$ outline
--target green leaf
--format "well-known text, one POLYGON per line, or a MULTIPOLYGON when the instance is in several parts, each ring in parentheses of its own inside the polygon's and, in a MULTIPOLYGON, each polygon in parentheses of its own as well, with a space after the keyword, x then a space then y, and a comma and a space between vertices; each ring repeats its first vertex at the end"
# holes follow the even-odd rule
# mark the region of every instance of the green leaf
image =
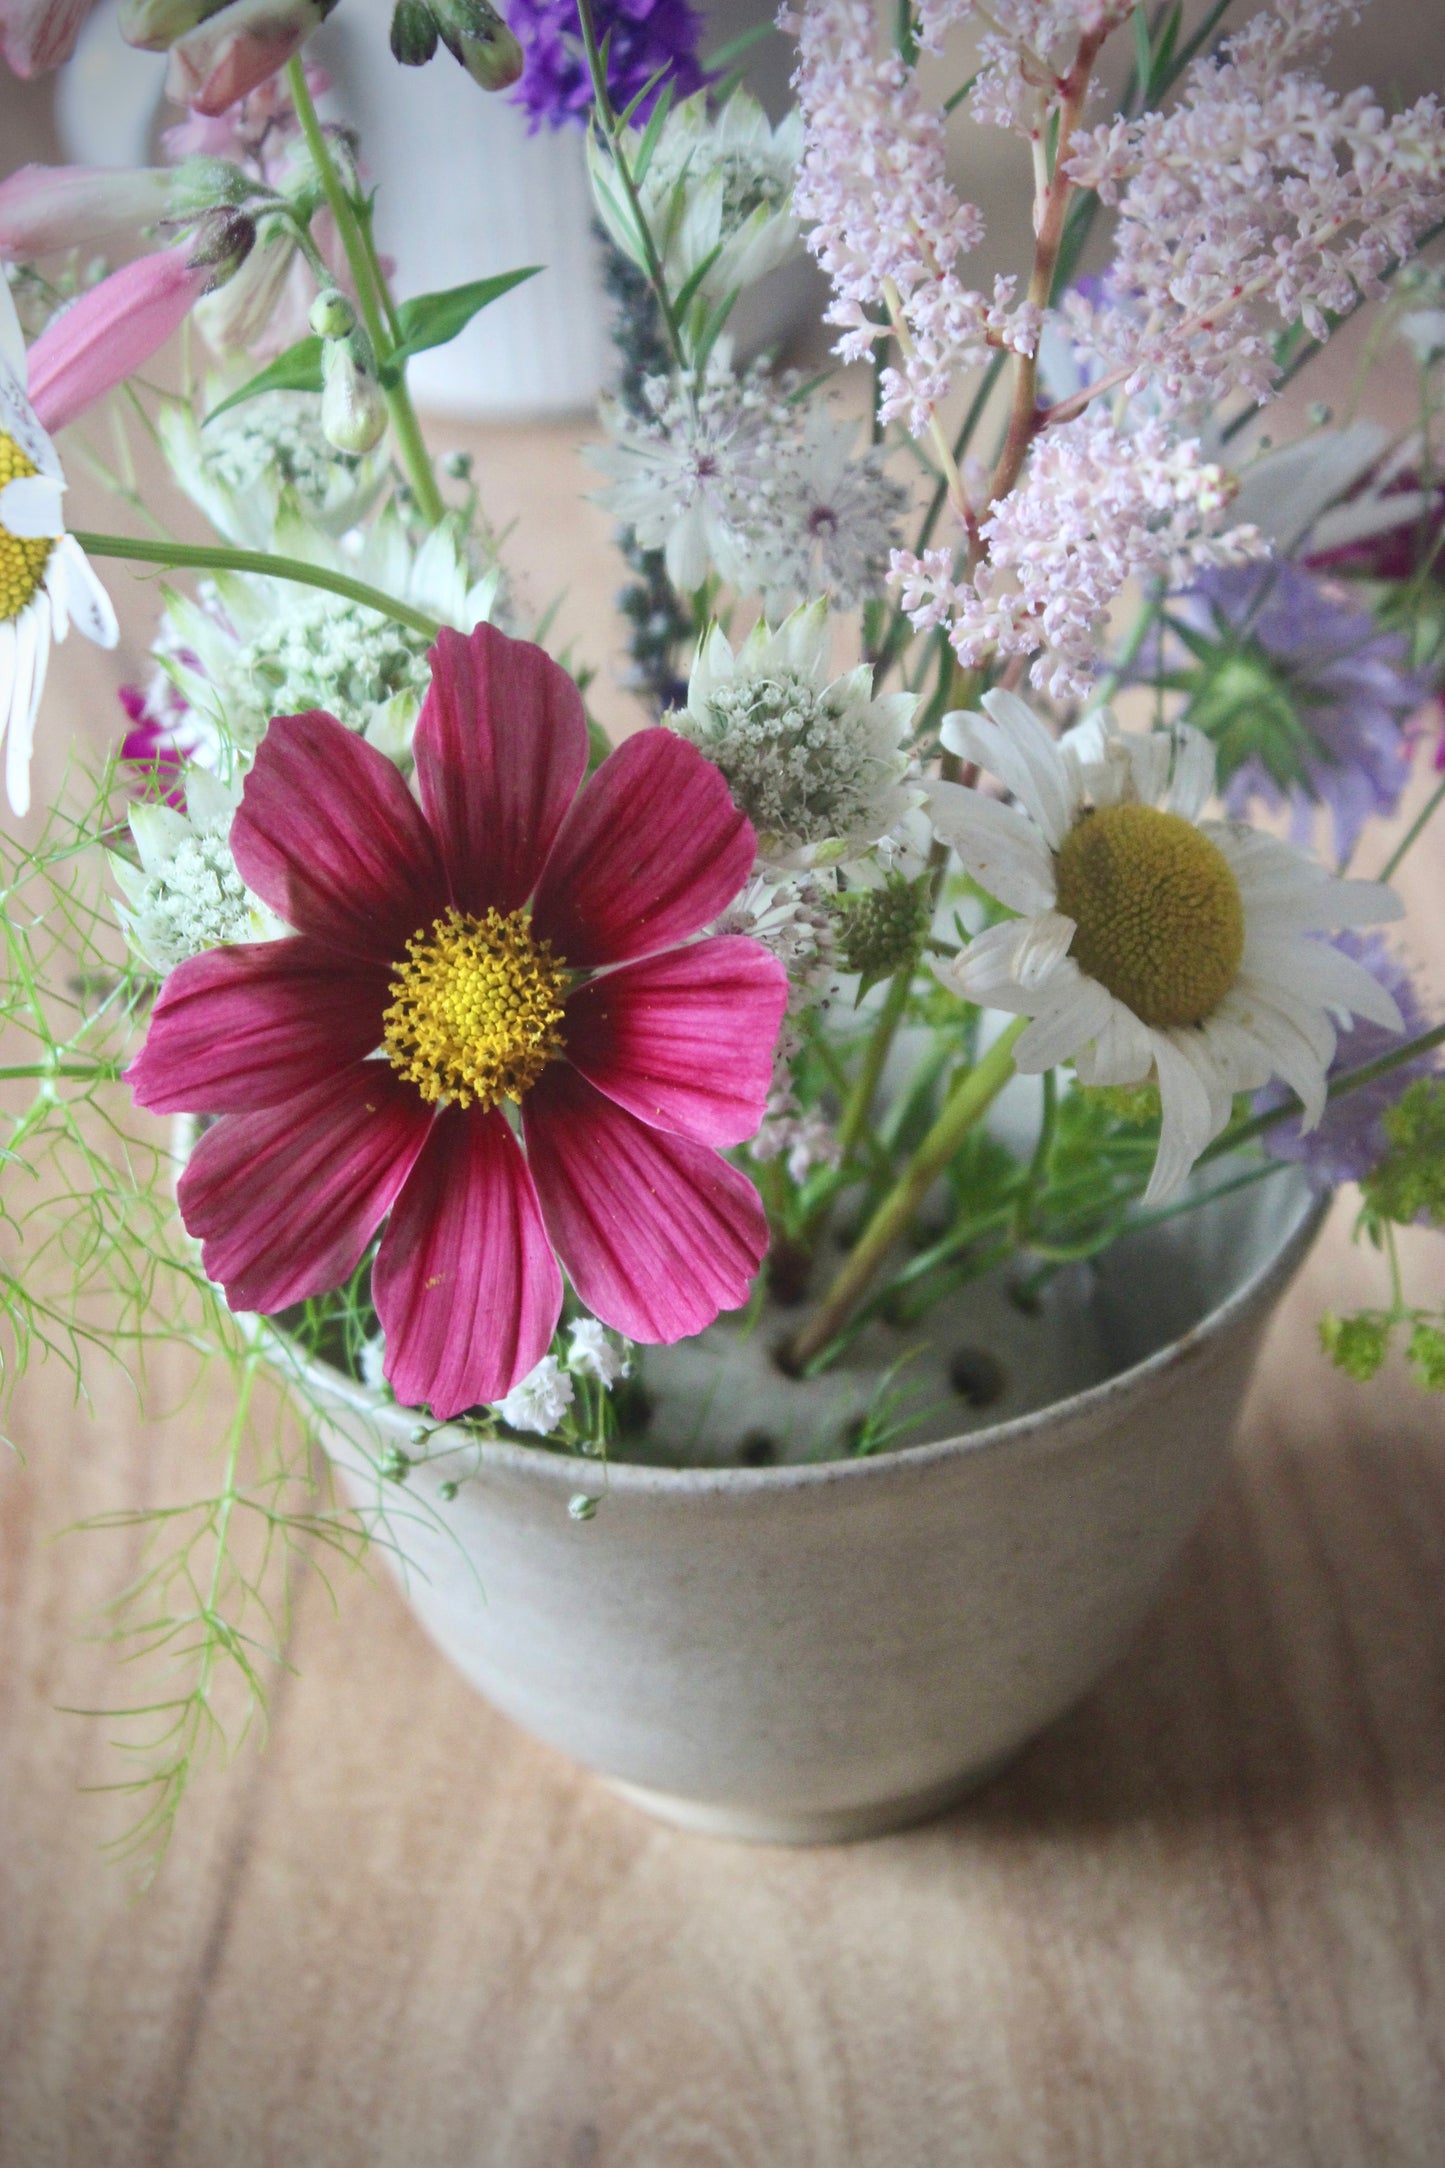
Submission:
POLYGON ((241 403, 264 393, 282 390, 294 390, 318 393, 322 390, 322 340, 313 334, 288 349, 239 389, 217 405, 205 418, 207 424, 241 403))
POLYGON ((642 187, 672 105, 674 85, 669 81, 658 98, 641 139, 632 170, 633 185, 638 189, 642 187))
POLYGON ((539 272, 542 266, 530 266, 434 293, 415 297, 401 304, 398 313, 402 336, 399 344, 387 358, 380 373, 385 384, 394 386, 406 361, 421 352, 449 342, 459 334, 481 310, 539 272))
POLYGON ((693 270, 675 298, 674 305, 675 313, 679 319, 685 316, 687 309, 720 256, 725 244, 721 239, 693 270))
MULTIPOLYGON (((667 77, 672 66, 670 60, 654 71, 621 113, 616 116, 616 125, 619 130, 631 128, 636 116, 649 97, 667 77)), ((670 100, 673 87, 669 84, 667 94, 670 100)))
POLYGON ((1135 50, 1135 65, 1138 84, 1142 93, 1147 97, 1152 69, 1153 56, 1148 15, 1142 0, 1138 1, 1133 11, 1132 22, 1135 50))

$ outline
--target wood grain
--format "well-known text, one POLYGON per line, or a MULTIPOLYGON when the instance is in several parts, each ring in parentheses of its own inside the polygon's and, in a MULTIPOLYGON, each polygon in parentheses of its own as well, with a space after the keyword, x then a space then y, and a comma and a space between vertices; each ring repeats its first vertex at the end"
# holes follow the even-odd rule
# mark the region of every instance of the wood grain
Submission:
MULTIPOLYGON (((0 1464, 0 2159, 3 2168, 1181 2168, 1432 2168, 1445 2159, 1445 1418, 1395 1372, 1366 1393, 1326 1371, 1313 1340, 1320 1309, 1367 1298, 1373 1283, 1338 1214, 1273 1329, 1228 1484, 1138 1643, 1103 1685, 983 1796, 935 1826, 870 1845, 805 1852, 721 1846, 663 1830, 510 1727, 450 1674, 383 1578, 349 1580, 334 1610, 317 1571, 303 1568, 268 1748, 199 1785, 160 1883, 142 1898, 98 1850, 121 1824, 116 1802, 81 1789, 117 1775, 103 1726, 59 1712, 120 1697, 112 1653, 83 1638, 133 1562, 131 1538, 53 1537, 71 1521, 121 1503, 198 1493, 223 1411, 203 1404, 164 1418, 181 1378, 161 1365, 146 1413, 110 1383, 92 1419, 53 1370, 25 1382, 16 1427, 27 1458, 0 1464)), ((561 438, 478 439, 501 499, 543 485, 561 502, 575 477, 561 438)), ((596 622, 615 576, 593 527, 573 521, 564 544, 578 625, 596 622)), ((101 730, 114 666, 68 647, 60 680, 74 716, 101 730)), ((1414 930, 1445 968, 1438 843, 1410 867, 1414 930)), ((1443 1244, 1407 1243, 1414 1284, 1441 1290, 1443 1244)), ((126 587, 126 623, 143 642, 150 596, 126 587)), ((524 576, 545 592, 558 562, 539 552, 524 576)))

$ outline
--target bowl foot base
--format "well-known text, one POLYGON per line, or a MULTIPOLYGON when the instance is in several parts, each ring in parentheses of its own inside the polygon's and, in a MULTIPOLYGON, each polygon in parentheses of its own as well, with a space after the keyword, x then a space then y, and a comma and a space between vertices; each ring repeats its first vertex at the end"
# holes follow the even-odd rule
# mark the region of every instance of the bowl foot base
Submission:
POLYGON ((792 1812, 720 1805, 607 1778, 610 1788, 654 1818, 695 1834, 748 1843, 803 1846, 853 1842, 891 1833, 937 1817, 999 1775, 1020 1752, 1016 1746, 937 1785, 881 1801, 834 1809, 792 1812))

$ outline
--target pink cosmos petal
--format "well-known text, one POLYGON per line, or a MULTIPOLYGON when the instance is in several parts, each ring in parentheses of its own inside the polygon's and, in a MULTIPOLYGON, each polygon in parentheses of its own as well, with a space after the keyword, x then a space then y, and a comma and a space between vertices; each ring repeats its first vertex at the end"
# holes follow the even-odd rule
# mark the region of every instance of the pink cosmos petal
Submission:
POLYGON ((760 943, 744 937, 720 937, 669 952, 594 979, 574 993, 566 1003, 566 1057, 605 1095, 646 1123, 718 1147, 737 1144, 757 1134, 772 1080, 773 1052, 788 993, 787 973, 760 943))
POLYGON ((374 962, 393 963, 404 956, 406 941, 446 909, 445 877, 431 832, 395 766, 385 756, 323 712, 273 719, 257 753, 229 834, 241 878, 288 924, 331 947, 374 962))
POLYGON ((16 74, 27 79, 53 68, 69 58, 94 0, 0 0, 0 51, 16 74))
POLYGON ((431 654, 432 680, 417 724, 414 747, 421 802, 439 844, 457 908, 480 915, 491 907, 508 914, 530 895, 586 769, 587 729, 581 697, 573 681, 541 648, 482 623, 468 637, 444 628, 431 654))
POLYGON ((389 969, 360 964, 302 936, 267 943, 211 950, 185 960, 169 974, 155 1006, 145 1044, 126 1074, 137 1103, 159 1113, 194 1111, 217 1113, 279 1106, 375 1050, 382 1037, 381 1014, 389 999, 389 969))
POLYGON ((549 1235, 582 1301, 605 1323, 637 1341, 671 1343, 708 1326, 720 1311, 742 1305, 768 1245, 767 1221, 752 1185, 710 1149, 648 1127, 598 1092, 565 1061, 552 1064, 522 1102, 528 1157, 549 1235))
POLYGON ((137 258, 83 293, 54 319, 29 351, 29 398, 43 427, 52 434, 129 376, 142 368, 180 325, 216 275, 214 263, 189 263, 184 249, 171 249, 137 258))
POLYGON ((593 967, 637 958, 668 947, 701 930, 732 902, 753 868, 757 844, 751 823, 735 806, 721 772, 688 742, 662 727, 642 731, 617 747, 587 784, 569 813, 541 878, 533 908, 534 929, 572 966, 593 967))
POLYGON ((429 1404, 438 1420, 504 1396, 546 1353, 560 1312, 563 1286, 521 1151, 501 1111, 480 1112, 450 1107, 441 1112, 393 1210, 373 1271, 372 1292, 386 1338, 386 1373, 402 1405, 429 1404))
POLYGON ((223 1287, 232 1310, 274 1313, 299 1299, 341 1286, 358 1264, 375 1229, 392 1205, 425 1142, 434 1118, 432 1108, 383 1061, 358 1062, 276 1108, 227 1115, 202 1136, 178 1185, 178 1202, 187 1231, 202 1240, 204 1271, 223 1287))

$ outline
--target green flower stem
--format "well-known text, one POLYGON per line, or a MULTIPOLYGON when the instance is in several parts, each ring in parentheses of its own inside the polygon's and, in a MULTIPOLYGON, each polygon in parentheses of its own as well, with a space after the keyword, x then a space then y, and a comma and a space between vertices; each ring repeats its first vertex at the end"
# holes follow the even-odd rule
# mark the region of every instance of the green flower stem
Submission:
POLYGON ((840 1119, 838 1139, 845 1163, 851 1158, 867 1125, 873 1102, 893 1041, 906 1009, 914 974, 915 960, 911 958, 894 976, 840 1119))
POLYGON ((1030 1020, 1016 1017, 973 1068, 961 1078, 900 1178, 874 1213, 817 1311, 794 1339, 789 1352, 790 1367, 801 1372, 830 1344, 877 1274, 889 1250, 908 1226, 930 1187, 954 1157, 964 1139, 1015 1072, 1012 1048, 1030 1020))
POLYGON ((0 1081, 48 1081, 58 1078, 95 1082, 114 1082, 122 1076, 122 1064, 118 1061, 87 1062, 48 1062, 0 1067, 0 1081))
POLYGON ((1382 882, 1389 882, 1418 838, 1445 800, 1445 776, 1435 789, 1391 856, 1379 877, 1382 882))
MULTIPOLYGON (((387 301, 375 252, 334 162, 306 83, 303 62, 299 56, 288 62, 285 71, 288 89, 329 208, 343 244, 366 329, 380 366, 389 358, 394 343, 383 312, 387 301)), ((443 520, 446 510, 403 375, 397 383, 383 391, 398 455, 424 520, 433 528, 443 520)))
POLYGON ((87 555, 153 564, 166 569, 191 569, 255 574, 283 579, 334 593, 414 630, 428 640, 435 640, 441 628, 437 621, 380 590, 340 572, 284 556, 217 545, 192 545, 75 531, 74 538, 87 555))

